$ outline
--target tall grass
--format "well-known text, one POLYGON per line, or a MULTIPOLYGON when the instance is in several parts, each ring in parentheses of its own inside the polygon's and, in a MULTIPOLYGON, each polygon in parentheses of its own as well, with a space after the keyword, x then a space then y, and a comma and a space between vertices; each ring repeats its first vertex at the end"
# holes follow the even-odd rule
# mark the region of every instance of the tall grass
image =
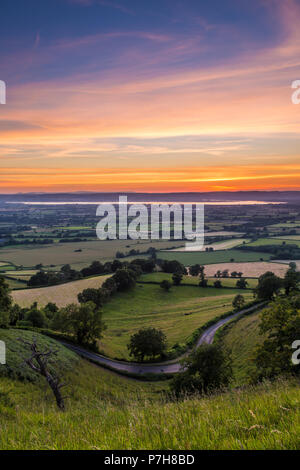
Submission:
POLYGON ((37 384, 15 382, 8 378, 0 378, 0 449, 260 449, 299 449, 300 415, 300 400, 299 383, 294 379, 282 379, 275 382, 210 396, 204 398, 196 397, 179 402, 169 400, 162 390, 167 384, 140 383, 136 381, 122 378, 82 361, 80 365, 69 377, 70 382, 69 393, 70 397, 67 401, 67 411, 63 413, 56 409, 48 390, 37 384))

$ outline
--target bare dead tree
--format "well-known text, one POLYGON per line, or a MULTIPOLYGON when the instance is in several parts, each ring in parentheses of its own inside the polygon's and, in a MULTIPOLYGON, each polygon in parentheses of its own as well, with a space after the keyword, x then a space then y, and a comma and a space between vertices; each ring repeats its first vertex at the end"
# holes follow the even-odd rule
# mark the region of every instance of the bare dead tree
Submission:
POLYGON ((59 377, 54 373, 49 371, 49 362, 55 362, 55 360, 58 350, 52 349, 52 348, 42 351, 38 349, 37 341, 33 337, 32 342, 26 341, 22 338, 18 338, 19 341, 28 346, 32 353, 29 358, 24 358, 24 362, 33 370, 46 378, 47 382, 51 389, 55 397, 57 405, 60 410, 64 410, 65 406, 64 399, 67 397, 63 397, 61 393, 61 388, 67 385, 67 383, 62 383, 59 377))

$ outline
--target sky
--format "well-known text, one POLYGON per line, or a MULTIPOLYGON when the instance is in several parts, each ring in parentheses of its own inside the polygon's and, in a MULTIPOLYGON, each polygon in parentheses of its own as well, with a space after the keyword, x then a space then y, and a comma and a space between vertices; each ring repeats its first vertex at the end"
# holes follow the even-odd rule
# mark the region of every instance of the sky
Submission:
POLYGON ((300 0, 292 0, 38 0, 0 0, 0 80, 5 81, 7 89, 6 104, 0 106, 0 193, 39 191, 137 191, 141 192, 271 190, 300 190, 300 106, 292 103, 292 82, 300 78, 300 0))

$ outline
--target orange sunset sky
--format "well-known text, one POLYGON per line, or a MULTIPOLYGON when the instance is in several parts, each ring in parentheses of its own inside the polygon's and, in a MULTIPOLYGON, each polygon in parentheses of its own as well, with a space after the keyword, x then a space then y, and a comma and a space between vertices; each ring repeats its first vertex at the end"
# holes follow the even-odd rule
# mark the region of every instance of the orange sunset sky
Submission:
POLYGON ((217 1, 206 2, 192 1, 115 2, 91 0, 60 0, 40 2, 33 0, 26 1, 26 12, 22 11, 21 2, 12 0, 4 6, 5 25, 1 28, 0 79, 7 83, 7 104, 0 106, 0 169, 1 193, 36 191, 171 191, 274 190, 300 190, 300 105, 291 104, 292 82, 300 78, 300 4, 297 0, 217 1))

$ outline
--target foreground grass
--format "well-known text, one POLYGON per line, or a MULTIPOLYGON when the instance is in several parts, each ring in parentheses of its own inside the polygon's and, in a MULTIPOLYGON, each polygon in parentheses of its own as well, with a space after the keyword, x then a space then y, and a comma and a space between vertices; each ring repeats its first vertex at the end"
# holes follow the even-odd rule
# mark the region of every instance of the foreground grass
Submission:
POLYGON ((131 335, 143 327, 153 327, 162 329, 167 336, 168 348, 172 348, 176 343, 184 344, 191 338, 194 331, 210 320, 222 314, 232 310, 232 300, 237 293, 242 293, 247 301, 253 300, 252 291, 234 289, 198 288, 194 286, 173 286, 169 292, 164 291, 158 284, 137 284, 133 290, 116 294, 108 303, 103 306, 103 319, 107 325, 107 329, 99 346, 102 351, 109 356, 124 359, 130 359, 127 347, 131 335))
POLYGON ((67 409, 64 413, 58 411, 53 404, 53 400, 46 389, 35 384, 17 382, 7 378, 0 378, 0 449, 131 449, 299 449, 300 415, 300 402, 299 381, 283 380, 241 390, 237 390, 204 398, 195 397, 191 399, 179 402, 168 401, 161 392, 165 384, 142 383, 119 377, 112 373, 82 361, 79 366, 69 377, 71 385, 68 392, 67 409))

